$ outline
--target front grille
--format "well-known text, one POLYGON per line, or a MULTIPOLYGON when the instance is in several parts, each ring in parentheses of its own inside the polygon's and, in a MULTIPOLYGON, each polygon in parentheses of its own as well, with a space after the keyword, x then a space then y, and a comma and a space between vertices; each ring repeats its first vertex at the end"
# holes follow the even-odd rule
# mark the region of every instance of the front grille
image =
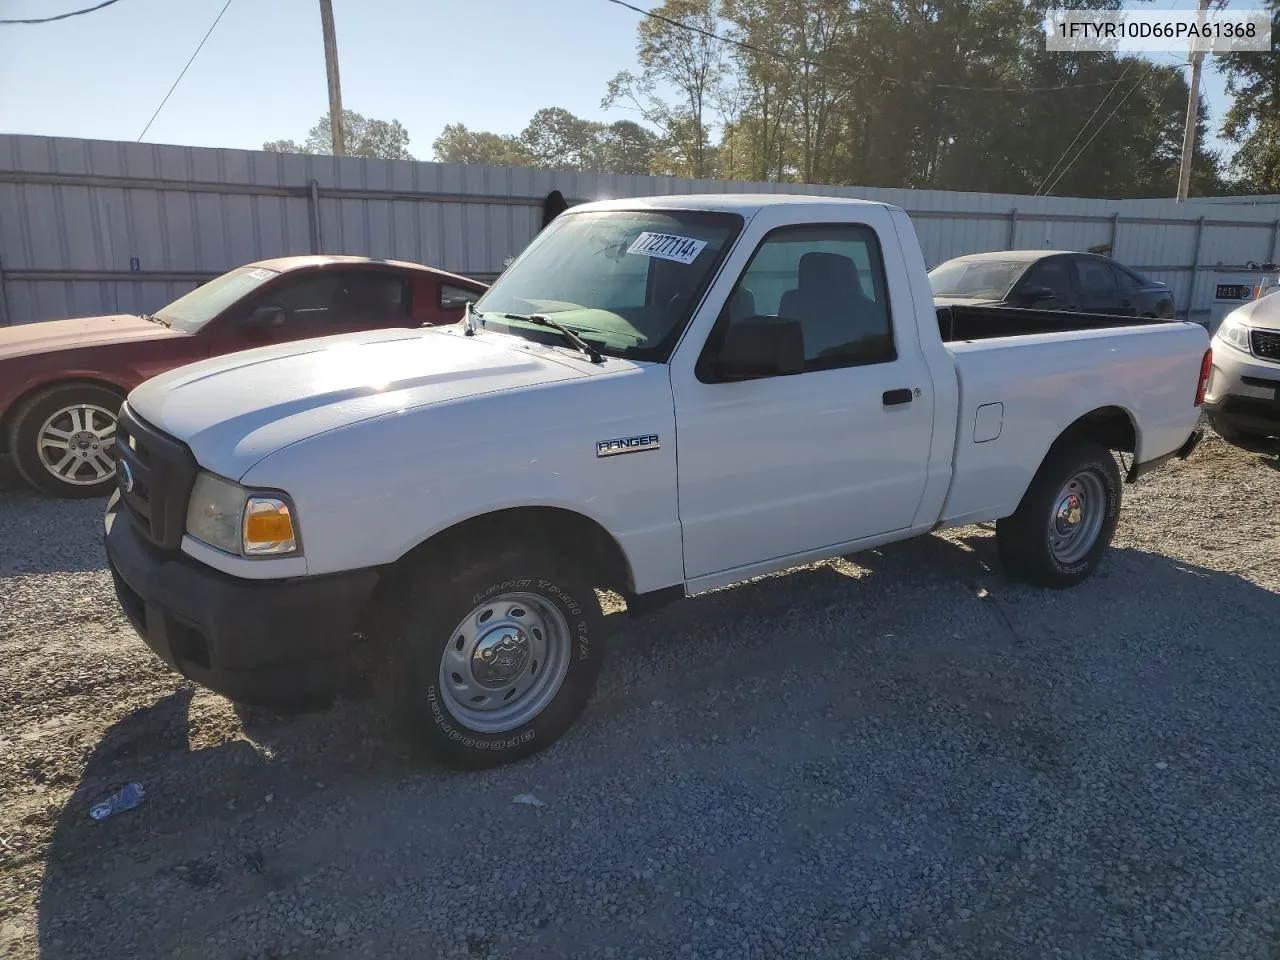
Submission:
POLYGON ((175 550, 179 547, 185 528, 187 503, 197 470, 194 458, 185 445, 148 424, 131 411, 126 404, 120 412, 115 449, 118 462, 117 481, 122 502, 135 526, 146 539, 162 549, 175 550))
POLYGON ((1251 330, 1251 345, 1253 353, 1260 358, 1275 360, 1280 360, 1280 332, 1261 330, 1251 330))

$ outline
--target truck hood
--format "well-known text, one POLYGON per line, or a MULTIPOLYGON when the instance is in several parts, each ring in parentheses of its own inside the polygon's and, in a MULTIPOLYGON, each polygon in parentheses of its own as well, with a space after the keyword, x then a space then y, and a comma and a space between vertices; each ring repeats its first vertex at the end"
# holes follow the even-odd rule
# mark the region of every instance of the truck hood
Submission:
POLYGON ((1240 307, 1229 315, 1254 328, 1280 331, 1280 291, 1276 291, 1240 307))
POLYGON ((35 322, 0 329, 0 359, 4 359, 68 349, 117 344, 186 336, 186 334, 134 315, 106 316, 35 322))
POLYGON ((261 459, 291 444, 363 420, 498 391, 526 388, 592 375, 584 366, 560 358, 555 349, 508 335, 485 332, 469 338, 456 331, 394 329, 344 335, 250 350, 183 366, 149 380, 130 393, 127 404, 142 419, 186 443, 202 467, 237 480, 261 459))

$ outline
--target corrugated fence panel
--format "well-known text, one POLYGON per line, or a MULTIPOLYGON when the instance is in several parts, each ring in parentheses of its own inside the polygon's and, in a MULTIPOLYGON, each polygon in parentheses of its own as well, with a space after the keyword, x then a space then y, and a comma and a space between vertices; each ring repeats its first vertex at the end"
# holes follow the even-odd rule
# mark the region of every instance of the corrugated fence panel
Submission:
POLYGON ((808 193, 896 203, 912 214, 929 265, 965 253, 1016 247, 1086 249, 1114 243, 1114 256, 1173 285, 1180 306, 1198 318, 1207 313, 1207 285, 1191 282, 1217 265, 1237 266, 1278 256, 1280 206, 1271 198, 1215 198, 1178 204, 1171 200, 1109 200, 792 184, 681 180, 676 178, 277 154, 262 152, 0 134, 0 324, 84 314, 154 310, 209 277, 255 259, 318 251, 412 260, 487 278, 495 275, 537 234, 544 197, 558 189, 570 203, 627 196, 708 192, 808 193))

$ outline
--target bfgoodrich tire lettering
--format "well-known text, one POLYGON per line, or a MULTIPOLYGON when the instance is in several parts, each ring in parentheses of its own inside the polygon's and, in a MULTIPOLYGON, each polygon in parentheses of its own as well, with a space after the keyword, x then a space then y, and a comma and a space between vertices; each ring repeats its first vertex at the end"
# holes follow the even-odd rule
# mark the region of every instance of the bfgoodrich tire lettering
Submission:
POLYGON ((1115 460, 1109 450, 1092 441, 1080 440, 1063 444, 1050 452, 1033 479, 1014 514, 997 522, 997 545, 1007 576, 1045 587, 1064 588, 1078 584, 1095 573, 1113 537, 1118 522, 1121 499, 1121 475, 1115 460))
POLYGON ((469 769, 500 766, 549 747, 574 724, 594 692, 604 653, 599 638, 602 614, 594 589, 578 571, 548 551, 516 547, 491 558, 432 563, 419 568, 409 578, 410 599, 398 658, 399 668, 395 683, 398 711, 410 738, 438 760, 450 766, 469 769))

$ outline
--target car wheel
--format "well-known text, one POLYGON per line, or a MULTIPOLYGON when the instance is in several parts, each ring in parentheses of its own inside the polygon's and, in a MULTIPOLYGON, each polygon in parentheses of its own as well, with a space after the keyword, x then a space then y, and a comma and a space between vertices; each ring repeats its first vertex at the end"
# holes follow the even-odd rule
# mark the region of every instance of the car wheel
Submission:
POLYGON ((57 385, 38 392, 21 405, 12 422, 9 439, 9 448, 18 471, 33 487, 50 495, 67 498, 87 498, 107 495, 115 485, 115 462, 114 449, 118 413, 123 399, 119 393, 100 385, 82 383, 57 385))
POLYGON ((1109 450, 1092 441, 1078 441, 1051 451, 1033 479, 1014 514, 997 522, 997 546, 1007 575, 1042 587, 1059 588, 1074 586, 1091 576, 1100 564, 1118 523, 1121 495, 1121 473, 1109 450))
POLYGON ((408 579, 409 599, 399 647, 396 693, 397 709, 411 739, 444 764, 463 769, 494 767, 526 757, 551 745, 573 725, 594 692, 604 653, 599 637, 603 616, 595 591, 577 569, 549 550, 514 547, 495 556, 448 564, 434 563, 415 570, 408 579))

